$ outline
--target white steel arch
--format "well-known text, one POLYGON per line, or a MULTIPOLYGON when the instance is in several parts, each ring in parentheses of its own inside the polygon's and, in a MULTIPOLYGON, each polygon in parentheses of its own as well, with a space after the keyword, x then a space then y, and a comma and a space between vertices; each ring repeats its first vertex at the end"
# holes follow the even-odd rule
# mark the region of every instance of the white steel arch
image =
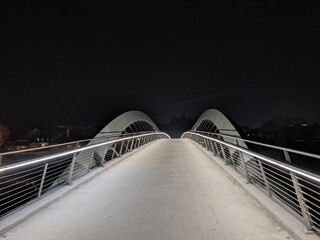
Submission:
MULTIPOLYGON (((195 123, 192 128, 192 130, 196 130, 196 129, 203 121, 208 120, 212 122, 217 128, 219 130, 220 134, 223 134, 235 137, 241 138, 241 137, 239 133, 231 122, 223 113, 216 109, 208 109, 202 114, 200 116, 195 123)), ((230 143, 235 144, 237 144, 237 142, 235 139, 225 137, 223 140, 230 143)), ((238 141, 238 145, 239 144, 241 147, 248 148, 245 142, 241 141, 238 141)))
POLYGON ((144 113, 140 111, 134 111, 129 111, 122 114, 117 117, 104 127, 95 137, 95 138, 100 137, 106 132, 121 132, 123 131, 134 122, 143 121, 147 122, 155 129, 153 130, 159 131, 158 127, 156 125, 149 116, 148 116, 144 113))
MULTIPOLYGON (((159 131, 158 127, 156 125, 149 116, 144 113, 140 111, 132 110, 134 111, 128 111, 120 115, 114 119, 103 128, 87 145, 91 145, 96 144, 101 142, 101 139, 111 133, 117 133, 119 134, 124 131, 127 127, 136 122, 143 121, 148 123, 153 127, 154 131, 159 131)), ((88 163, 85 161, 87 152, 81 152, 77 155, 76 159, 76 163, 80 165, 84 168, 87 168, 88 163)), ((96 158, 102 158, 105 154, 105 150, 103 147, 99 149, 96 149, 94 153, 96 158)), ((107 147, 107 151, 113 148, 112 147, 108 145, 107 147)))

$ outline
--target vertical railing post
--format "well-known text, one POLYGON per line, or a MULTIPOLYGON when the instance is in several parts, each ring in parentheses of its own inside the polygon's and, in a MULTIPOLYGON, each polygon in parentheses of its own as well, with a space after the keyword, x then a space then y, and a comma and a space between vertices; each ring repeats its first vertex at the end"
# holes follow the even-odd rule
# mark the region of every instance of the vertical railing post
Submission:
POLYGON ((222 152, 223 158, 225 160, 225 164, 228 165, 228 163, 224 149, 224 147, 221 143, 220 146, 222 152))
POLYGON ((290 175, 292 180, 296 195, 304 221, 305 226, 307 230, 312 230, 312 225, 308 214, 308 210, 302 193, 301 188, 298 182, 298 180, 295 174, 296 173, 294 173, 290 171, 290 175))
POLYGON ((105 160, 105 156, 107 153, 108 145, 106 145, 103 151, 103 152, 100 162, 100 166, 102 166, 103 168, 105 160))
POLYGON ((139 147, 140 142, 140 138, 135 139, 137 140, 135 143, 135 149, 139 147))
POLYGON ((291 158, 289 154, 286 150, 283 150, 285 158, 287 162, 292 163, 291 158))
POLYGON ((257 160, 259 165, 259 168, 261 172, 263 180, 265 184, 267 190, 270 197, 272 196, 270 186, 265 173, 263 166, 261 162, 261 160, 257 160))
POLYGON ((217 153, 218 157, 223 159, 224 161, 222 152, 221 148, 221 144, 220 143, 216 143, 217 151, 217 153))
POLYGON ((38 193, 38 199, 41 195, 43 187, 46 174, 48 166, 48 163, 46 163, 44 167, 44 168, 41 181, 38 193))
MULTIPOLYGON (((308 214, 308 210, 306 206, 306 202, 305 202, 301 188, 299 184, 299 180, 297 179, 296 174, 290 171, 290 174, 295 191, 298 202, 300 207, 301 213, 303 217, 305 226, 307 230, 312 230, 312 225, 308 214)), ((288 151, 284 150, 283 150, 285 158, 287 162, 292 163, 292 161, 288 151)))
POLYGON ((211 140, 209 140, 210 148, 210 152, 212 152, 213 154, 214 150, 213 145, 211 140))
POLYGON ((214 148, 214 155, 217 156, 218 154, 218 150, 216 142, 213 142, 214 148))
POLYGON ((203 143, 204 146, 203 146, 207 151, 207 143, 205 138, 203 138, 204 145, 203 143))
POLYGON ((72 184, 72 178, 75 164, 77 153, 74 153, 73 156, 69 171, 68 178, 67 177, 67 182, 69 185, 72 184))
POLYGON ((134 143, 134 139, 135 141, 134 137, 131 141, 130 151, 132 151, 134 143))
POLYGON ((230 158, 235 170, 237 171, 237 166, 236 162, 231 154, 230 148, 229 150, 230 158))
POLYGON ((122 141, 121 144, 119 155, 119 157, 121 157, 123 148, 124 141, 122 141))
POLYGON ((90 158, 87 169, 87 174, 90 170, 90 166, 93 160, 95 150, 94 152, 94 149, 92 149, 90 156, 90 158))
POLYGON ((129 145, 129 140, 126 140, 124 144, 125 148, 126 148, 125 153, 129 152, 128 143, 129 145))
MULTIPOLYGON (((112 152, 113 150, 112 154, 111 159, 113 159, 116 152, 117 143, 115 143, 114 146, 110 146, 112 147, 112 152)), ((117 154, 116 155, 117 157, 117 154)))
POLYGON ((251 183, 250 175, 249 174, 246 163, 244 159, 243 153, 241 152, 239 152, 240 157, 245 173, 247 181, 247 183, 251 183))
POLYGON ((210 142, 207 138, 206 141, 207 150, 210 151, 210 146, 209 142, 210 142))
POLYGON ((0 155, 0 167, 2 165, 3 157, 3 155, 0 155))

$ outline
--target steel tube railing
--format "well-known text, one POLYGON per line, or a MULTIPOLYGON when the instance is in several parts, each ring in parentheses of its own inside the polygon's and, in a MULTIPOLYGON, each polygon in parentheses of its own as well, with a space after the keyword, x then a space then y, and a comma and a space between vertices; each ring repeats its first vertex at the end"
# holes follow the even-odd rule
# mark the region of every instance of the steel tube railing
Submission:
MULTIPOLYGON (((72 145, 74 144, 76 146, 82 143, 87 143, 91 141, 92 140, 101 140, 104 142, 108 140, 109 139, 115 138, 128 137, 132 136, 139 135, 142 133, 140 132, 129 133, 113 134, 116 132, 109 132, 112 134, 107 135, 107 133, 105 133, 106 135, 98 137, 69 142, 51 145, 39 147, 24 149, 23 150, 11 151, 0 153, 0 156, 4 156, 14 154, 29 152, 40 150, 44 150, 45 149, 58 147, 72 145)), ((151 132, 142 132, 145 133, 153 133, 151 132)))
MULTIPOLYGON (((96 137, 92 139, 87 139, 58 144, 32 148, 29 148, 21 150, 5 152, 0 153, 0 166, 9 165, 13 163, 33 159, 40 155, 47 155, 51 152, 63 152, 69 150, 76 149, 80 146, 84 146, 90 144, 90 145, 111 140, 113 140, 124 137, 128 137, 138 135, 142 132, 128 133, 121 133, 115 134, 115 132, 110 132, 110 133, 102 136, 96 137)), ((143 132, 144 133, 152 133, 151 131, 143 132)))
MULTIPOLYGON (((319 233, 320 229, 320 207, 319 203, 320 193, 320 176, 318 175, 272 158, 264 156, 255 152, 234 144, 220 140, 214 137, 222 134, 205 134, 192 131, 184 133, 181 138, 188 138, 198 143, 219 158, 232 167, 246 178, 248 182, 253 184, 260 188, 274 200, 281 204, 295 216, 304 223, 306 231, 312 230, 319 233), (215 148, 207 148, 210 143, 215 148), (245 171, 243 172, 238 166, 238 164, 245 171), (240 158, 240 162, 236 160, 240 158)), ((301 154, 301 155, 320 159, 320 155, 311 154, 286 148, 276 147, 278 149, 284 151, 287 160, 290 159, 289 152, 301 154)), ((248 142, 253 142, 233 137, 230 137, 235 139, 248 142)), ((262 144, 265 146, 270 146, 272 145, 262 144)))
MULTIPOLYGON (((107 138, 108 140, 96 143, 81 147, 77 147, 81 144, 81 141, 71 143, 75 146, 73 149, 45 156, 0 167, 0 218, 2 218, 31 200, 35 200, 51 192, 49 191, 65 184, 71 184, 76 179, 88 173, 92 169, 96 167, 103 166, 105 162, 133 150, 129 146, 135 142, 137 145, 133 147, 136 148, 158 139, 165 138, 170 138, 167 134, 159 132, 143 132, 145 133, 134 134, 130 136, 121 135, 113 139, 107 138)), ((69 142, 63 145, 70 145, 69 142)), ((8 152, 3 155, 8 155, 8 152)), ((9 154, 15 154, 15 152, 9 154)))
POLYGON ((224 134, 212 133, 200 131, 187 131, 190 132, 198 133, 200 134, 212 137, 217 137, 219 136, 225 138, 237 140, 236 141, 239 146, 239 142, 243 142, 248 143, 255 145, 261 146, 282 151, 286 159, 286 160, 290 162, 290 157, 289 153, 292 153, 307 157, 313 158, 316 159, 320 159, 320 155, 315 154, 306 152, 278 146, 262 143, 250 140, 239 138, 241 137, 237 137, 224 134))

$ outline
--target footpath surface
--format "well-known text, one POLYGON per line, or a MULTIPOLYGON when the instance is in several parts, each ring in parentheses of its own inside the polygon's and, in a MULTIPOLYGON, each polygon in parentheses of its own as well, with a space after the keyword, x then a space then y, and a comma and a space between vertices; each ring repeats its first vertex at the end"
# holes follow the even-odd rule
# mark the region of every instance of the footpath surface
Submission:
POLYGON ((7 240, 59 240, 86 240, 91 239, 98 240, 113 239, 148 240, 152 239, 175 240, 196 240, 200 239, 235 240, 284 240, 293 239, 286 231, 264 212, 258 204, 239 187, 230 181, 217 165, 192 142, 186 139, 169 139, 158 141, 133 154, 53 204, 2 236, 7 240))

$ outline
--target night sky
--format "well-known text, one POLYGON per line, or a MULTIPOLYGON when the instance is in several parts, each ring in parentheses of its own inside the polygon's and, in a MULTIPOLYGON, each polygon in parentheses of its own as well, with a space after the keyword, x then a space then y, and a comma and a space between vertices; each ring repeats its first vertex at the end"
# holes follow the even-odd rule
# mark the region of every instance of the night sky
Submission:
POLYGON ((157 122, 166 123, 175 115, 195 118, 208 108, 218 108, 239 124, 254 127, 269 119, 279 116, 303 116, 312 121, 320 121, 320 1, 256 1, 225 0, 204 2, 183 0, 185 1, 126 1, 107 1, 103 4, 79 1, 54 1, 35 3, 28 1, 0 1, 0 120, 13 128, 18 125, 55 124, 90 124, 100 127, 125 111, 134 109, 143 111, 157 122))

